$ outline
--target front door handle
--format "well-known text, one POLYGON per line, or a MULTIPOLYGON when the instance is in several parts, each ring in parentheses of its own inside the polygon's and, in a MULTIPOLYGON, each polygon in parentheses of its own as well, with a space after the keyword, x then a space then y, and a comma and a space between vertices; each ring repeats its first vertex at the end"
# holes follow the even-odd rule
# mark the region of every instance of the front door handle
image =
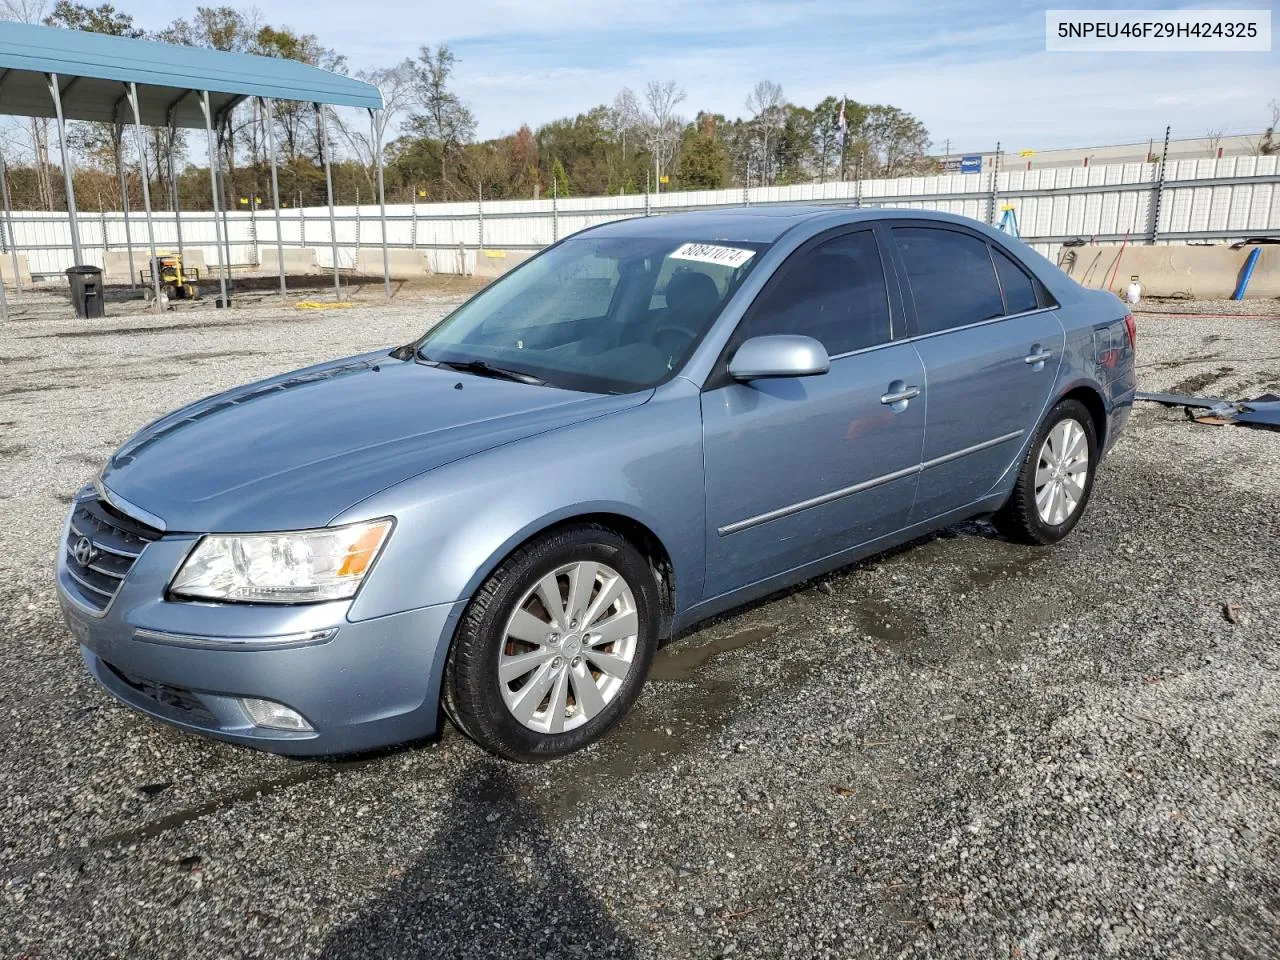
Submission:
POLYGON ((1046 349, 1037 345, 1032 348, 1031 353, 1024 358, 1024 362, 1030 365, 1043 365, 1045 361, 1052 356, 1052 350, 1046 349))
POLYGON ((921 392, 918 386, 907 386, 901 381, 895 381, 889 385, 889 391, 880 397, 881 404, 888 405, 897 410, 904 409, 909 401, 919 396, 921 392))

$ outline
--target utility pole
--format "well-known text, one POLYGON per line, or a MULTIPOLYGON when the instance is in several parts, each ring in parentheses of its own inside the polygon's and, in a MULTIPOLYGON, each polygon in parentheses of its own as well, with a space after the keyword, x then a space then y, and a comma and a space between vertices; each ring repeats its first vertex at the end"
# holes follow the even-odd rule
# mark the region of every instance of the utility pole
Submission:
POLYGON ((663 136, 656 134, 649 138, 648 142, 653 150, 654 156, 654 187, 653 192, 656 194, 660 193, 661 175, 661 169, 660 165, 662 148, 662 144, 673 141, 675 138, 671 136, 663 136))

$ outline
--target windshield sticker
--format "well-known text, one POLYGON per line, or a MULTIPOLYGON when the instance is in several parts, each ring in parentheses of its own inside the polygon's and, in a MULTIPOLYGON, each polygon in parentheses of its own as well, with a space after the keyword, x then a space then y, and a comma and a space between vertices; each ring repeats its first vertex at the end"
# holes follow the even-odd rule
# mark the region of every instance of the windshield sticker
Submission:
POLYGON ((670 254, 669 258, 716 264, 735 269, 749 261, 754 256, 755 250, 729 247, 712 244, 691 242, 685 244, 670 254))

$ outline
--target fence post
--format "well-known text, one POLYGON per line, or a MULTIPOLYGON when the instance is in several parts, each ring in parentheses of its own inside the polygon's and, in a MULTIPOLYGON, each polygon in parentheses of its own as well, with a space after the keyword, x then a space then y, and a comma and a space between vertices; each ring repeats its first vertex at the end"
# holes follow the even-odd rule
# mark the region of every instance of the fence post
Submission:
POLYGON ((478 214, 478 256, 482 256, 485 245, 484 222, 484 215, 482 185, 478 190, 477 210, 478 214))
POLYGON ((998 200, 998 179, 1000 167, 1001 144, 997 141, 991 174, 988 215, 987 219, 989 224, 994 225, 995 221, 995 216, 998 200))
POLYGON ((1163 148, 1158 167, 1156 182, 1153 189, 1152 214, 1151 212, 1148 243, 1153 245, 1157 242, 1159 233, 1159 220, 1164 188, 1171 127, 1166 126, 1163 148))
POLYGON ((855 208, 860 208, 862 197, 862 165, 863 159, 860 151, 855 164, 855 200, 854 204, 855 208))
POLYGON ((553 237, 553 243, 558 241, 558 186, 557 179, 553 177, 552 217, 553 237))
POLYGON ((411 201, 411 249, 417 249, 418 216, 416 200, 417 198, 417 188, 414 186, 411 201))

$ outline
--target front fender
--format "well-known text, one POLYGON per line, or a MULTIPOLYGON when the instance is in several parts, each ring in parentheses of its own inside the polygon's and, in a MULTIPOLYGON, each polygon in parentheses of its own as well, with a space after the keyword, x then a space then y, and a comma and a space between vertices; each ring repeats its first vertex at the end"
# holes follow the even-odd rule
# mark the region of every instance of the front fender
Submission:
POLYGON ((671 558, 677 602, 682 609, 701 598, 705 561, 701 415, 696 387, 678 378, 661 387, 647 403, 488 450, 405 481, 362 501, 335 519, 335 524, 395 515, 396 529, 347 614, 355 622, 423 606, 467 599, 510 552, 539 531, 573 517, 600 513, 620 515, 645 526, 661 541, 671 558))

